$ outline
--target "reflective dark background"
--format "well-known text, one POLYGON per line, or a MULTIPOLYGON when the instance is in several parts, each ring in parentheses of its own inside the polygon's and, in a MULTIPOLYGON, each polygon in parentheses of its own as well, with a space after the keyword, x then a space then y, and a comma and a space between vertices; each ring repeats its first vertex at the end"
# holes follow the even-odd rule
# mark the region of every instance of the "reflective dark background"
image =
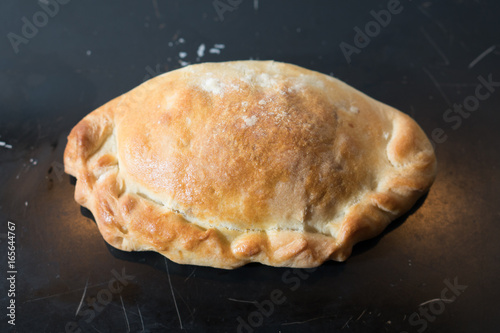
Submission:
POLYGON ((240 332, 498 332, 500 235, 499 165, 500 81, 500 4, 496 1, 379 1, 130 1, 77 1, 59 0, 57 8, 52 1, 25 1, 3 0, 0 5, 0 295, 0 331, 37 332, 163 332, 182 331, 240 332), (410 114, 435 142, 440 171, 428 196, 420 201, 410 213, 394 222, 382 236, 356 246, 353 256, 345 263, 328 262, 313 272, 251 265, 232 271, 178 265, 154 253, 124 253, 106 246, 89 214, 73 200, 74 185, 62 169, 62 156, 69 130, 89 112, 153 76, 192 63, 253 58, 285 61, 335 76, 371 96, 410 114), (16 225, 16 327, 8 324, 7 240, 8 220, 16 225), (370 34, 355 41, 356 27, 370 34), (483 81, 494 81, 485 88, 483 81))

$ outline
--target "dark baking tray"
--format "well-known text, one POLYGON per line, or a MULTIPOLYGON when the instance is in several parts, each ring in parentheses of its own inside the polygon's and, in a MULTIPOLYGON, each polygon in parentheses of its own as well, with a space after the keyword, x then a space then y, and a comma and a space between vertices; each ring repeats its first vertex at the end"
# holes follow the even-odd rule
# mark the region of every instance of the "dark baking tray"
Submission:
POLYGON ((499 155, 500 88, 493 86, 488 96, 474 102, 481 79, 500 81, 499 3, 494 1, 387 1, 110 1, 62 1, 44 17, 40 1, 6 1, 0 3, 0 143, 0 192, 0 244, 2 280, 0 295, 2 312, 1 331, 36 332, 168 332, 175 331, 252 332, 498 332, 500 256, 499 155), (221 61, 254 58, 289 62, 335 76, 371 96, 412 115, 435 142, 440 171, 430 193, 407 214, 393 223, 381 236, 356 246, 352 257, 345 263, 329 262, 313 271, 269 267, 254 264, 232 271, 175 264, 154 253, 124 253, 106 245, 89 213, 73 200, 74 186, 62 170, 62 156, 69 130, 90 111, 157 74, 180 67, 182 62, 221 61), (7 241, 8 221, 16 222, 16 326, 8 325, 7 241), (466 102, 473 111, 461 114, 446 110, 466 102), (359 45, 347 59, 341 47, 359 45), (356 29, 370 29, 366 36, 356 36, 356 29), (196 54, 201 43, 206 47, 203 57, 196 54), (23 26, 37 23, 36 32, 23 26), (17 41, 17 54, 10 40, 17 41))

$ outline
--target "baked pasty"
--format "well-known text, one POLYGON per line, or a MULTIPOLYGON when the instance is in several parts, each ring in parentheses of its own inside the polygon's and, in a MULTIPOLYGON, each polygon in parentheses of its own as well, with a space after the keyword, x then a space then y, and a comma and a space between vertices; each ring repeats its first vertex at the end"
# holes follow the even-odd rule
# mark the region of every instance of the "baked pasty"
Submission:
POLYGON ((193 65, 158 76, 104 105, 88 115, 74 127, 69 136, 64 158, 66 172, 77 178, 75 200, 91 210, 103 237, 110 245, 125 251, 156 251, 178 263, 232 269, 253 261, 274 266, 314 267, 329 259, 343 261, 349 256, 355 243, 376 236, 393 220, 408 210, 433 182, 436 170, 436 161, 432 146, 423 131, 411 118, 391 107, 374 100, 335 78, 292 65, 270 61, 239 61, 193 65))

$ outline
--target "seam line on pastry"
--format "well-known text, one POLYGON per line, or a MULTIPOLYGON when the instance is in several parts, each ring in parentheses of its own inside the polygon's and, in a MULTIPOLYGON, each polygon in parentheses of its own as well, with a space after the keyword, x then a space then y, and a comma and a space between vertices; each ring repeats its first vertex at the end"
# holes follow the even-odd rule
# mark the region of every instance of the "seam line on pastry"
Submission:
MULTIPOLYGON (((219 229, 223 229, 240 232, 246 232, 250 231, 255 232, 283 231, 303 232, 305 231, 301 229, 285 228, 278 228, 280 227, 266 229, 246 228, 247 229, 232 228, 224 225, 220 225, 216 226, 209 223, 205 223, 196 218, 187 215, 181 211, 177 209, 167 206, 160 201, 156 200, 145 194, 141 192, 136 192, 135 194, 140 197, 144 199, 171 211, 172 212, 181 215, 187 222, 195 225, 204 229, 210 229, 208 228, 219 229)), ((318 231, 312 232, 308 231, 307 233, 318 234, 331 237, 334 236, 330 233, 316 232, 318 231)))

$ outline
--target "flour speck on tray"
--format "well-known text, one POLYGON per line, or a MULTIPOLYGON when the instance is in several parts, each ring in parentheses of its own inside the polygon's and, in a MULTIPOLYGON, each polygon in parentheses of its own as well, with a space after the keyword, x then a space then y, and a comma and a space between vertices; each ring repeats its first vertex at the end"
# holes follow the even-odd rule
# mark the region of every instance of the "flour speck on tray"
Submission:
POLYGON ((198 48, 197 53, 198 57, 200 57, 200 58, 204 56, 205 50, 206 49, 205 44, 201 44, 198 48))
POLYGON ((12 149, 12 145, 5 143, 7 142, 1 141, 0 142, 0 147, 3 147, 7 149, 12 149))
POLYGON ((226 48, 224 44, 214 44, 214 46, 208 51, 212 54, 220 54, 222 49, 226 48))
POLYGON ((171 47, 180 47, 184 48, 178 51, 178 61, 181 66, 186 66, 197 62, 201 62, 207 51, 211 54, 221 54, 221 50, 225 49, 225 45, 220 43, 216 43, 211 47, 204 43, 199 44, 197 48, 190 50, 193 48, 188 44, 184 38, 180 37, 174 42, 170 42, 167 44, 171 47), (196 53, 196 57, 192 56, 196 53))

